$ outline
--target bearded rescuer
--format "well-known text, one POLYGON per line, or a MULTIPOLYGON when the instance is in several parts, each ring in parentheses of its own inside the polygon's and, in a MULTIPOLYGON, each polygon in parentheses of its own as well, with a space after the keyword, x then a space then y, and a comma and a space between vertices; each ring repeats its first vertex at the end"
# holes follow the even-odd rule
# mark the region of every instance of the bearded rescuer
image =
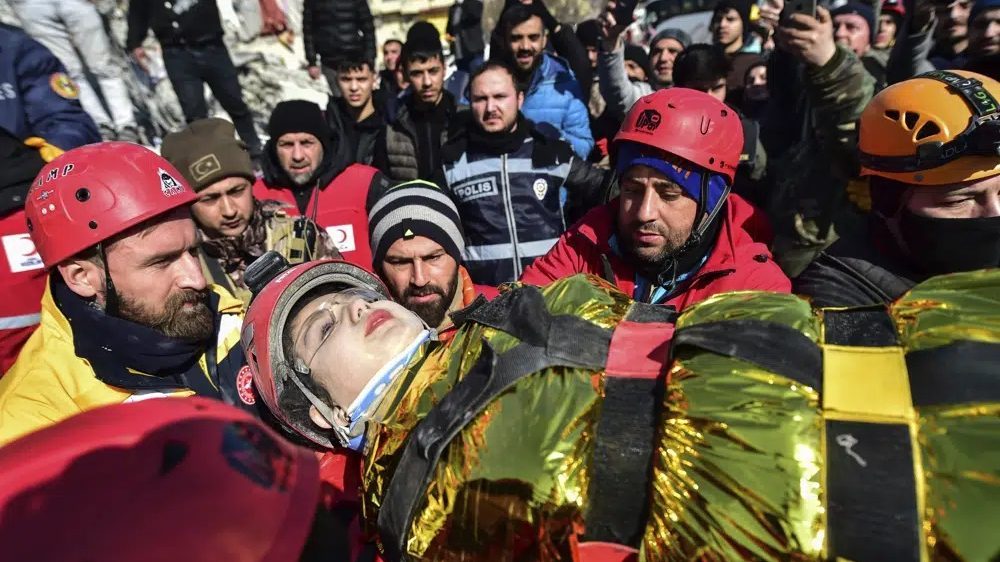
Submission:
POLYGON ((937 275, 992 268, 1000 266, 1000 88, 1000 82, 968 71, 934 71, 890 86, 878 94, 865 109, 860 120, 859 144, 863 175, 869 177, 872 207, 866 232, 849 233, 824 251, 795 280, 795 292, 809 296, 819 306, 859 306, 891 302, 921 281, 937 275))
POLYGON ((675 306, 679 310, 717 293, 740 290, 790 291, 790 282, 773 261, 767 246, 759 241, 768 236, 769 226, 760 212, 730 190, 743 144, 742 126, 737 113, 707 93, 684 88, 669 88, 644 96, 633 106, 612 144, 613 161, 620 177, 621 196, 589 212, 581 221, 561 236, 552 249, 525 269, 520 281, 540 286, 574 273, 589 273, 601 276, 638 301, 675 306))
POLYGON ((41 300, 41 325, 24 346, 15 364, 0 382, 0 444, 92 408, 158 396, 203 395, 239 405, 238 393, 249 391, 250 378, 238 343, 243 303, 205 281, 198 259, 198 241, 189 206, 197 197, 178 171, 164 159, 139 145, 111 141, 74 149, 45 165, 26 197, 27 228, 49 275, 48 286, 41 300), (243 389, 236 381, 243 372, 243 389))

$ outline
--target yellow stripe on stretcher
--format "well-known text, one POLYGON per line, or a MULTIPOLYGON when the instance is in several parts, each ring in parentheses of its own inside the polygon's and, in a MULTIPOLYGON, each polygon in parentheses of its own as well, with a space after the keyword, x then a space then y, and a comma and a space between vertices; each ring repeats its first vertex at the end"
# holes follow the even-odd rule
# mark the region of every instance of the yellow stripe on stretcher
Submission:
POLYGON ((915 419, 903 349, 899 347, 857 347, 825 344, 823 348, 824 374, 823 403, 826 419, 878 423, 907 423, 915 419))

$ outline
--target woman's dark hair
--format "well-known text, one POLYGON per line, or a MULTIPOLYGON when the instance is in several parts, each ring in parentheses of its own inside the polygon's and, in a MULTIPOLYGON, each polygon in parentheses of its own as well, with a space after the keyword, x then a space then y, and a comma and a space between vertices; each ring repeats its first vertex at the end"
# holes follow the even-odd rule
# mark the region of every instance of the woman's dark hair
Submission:
POLYGON ((714 82, 722 78, 726 78, 731 70, 731 65, 723 50, 718 46, 706 44, 696 44, 686 49, 676 58, 673 68, 673 78, 675 86, 684 87, 697 83, 714 82))

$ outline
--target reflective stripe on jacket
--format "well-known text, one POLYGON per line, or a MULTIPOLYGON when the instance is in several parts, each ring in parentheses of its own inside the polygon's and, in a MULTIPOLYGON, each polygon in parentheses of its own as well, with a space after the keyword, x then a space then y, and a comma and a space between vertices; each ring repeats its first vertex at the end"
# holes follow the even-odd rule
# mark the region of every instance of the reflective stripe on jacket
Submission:
POLYGON ((566 227, 560 203, 560 190, 570 172, 572 158, 559 158, 546 165, 540 165, 532 159, 535 140, 530 134, 515 152, 496 156, 480 153, 472 146, 454 161, 445 161, 444 170, 448 189, 458 208, 467 240, 463 262, 475 283, 495 285, 516 280, 527 265, 550 250, 566 227))

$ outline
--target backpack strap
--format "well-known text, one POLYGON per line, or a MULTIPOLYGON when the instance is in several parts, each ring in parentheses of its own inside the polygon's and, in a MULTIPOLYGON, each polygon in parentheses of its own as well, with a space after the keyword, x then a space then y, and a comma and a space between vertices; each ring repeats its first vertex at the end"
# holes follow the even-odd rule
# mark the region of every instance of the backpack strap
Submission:
POLYGON ((588 507, 585 517, 586 536, 581 540, 613 543, 638 547, 645 528, 649 508, 648 493, 652 471, 652 458, 665 387, 668 350, 677 314, 671 307, 638 303, 633 304, 626 318, 615 327, 606 370, 604 397, 595 430, 596 435, 588 489, 588 507))

